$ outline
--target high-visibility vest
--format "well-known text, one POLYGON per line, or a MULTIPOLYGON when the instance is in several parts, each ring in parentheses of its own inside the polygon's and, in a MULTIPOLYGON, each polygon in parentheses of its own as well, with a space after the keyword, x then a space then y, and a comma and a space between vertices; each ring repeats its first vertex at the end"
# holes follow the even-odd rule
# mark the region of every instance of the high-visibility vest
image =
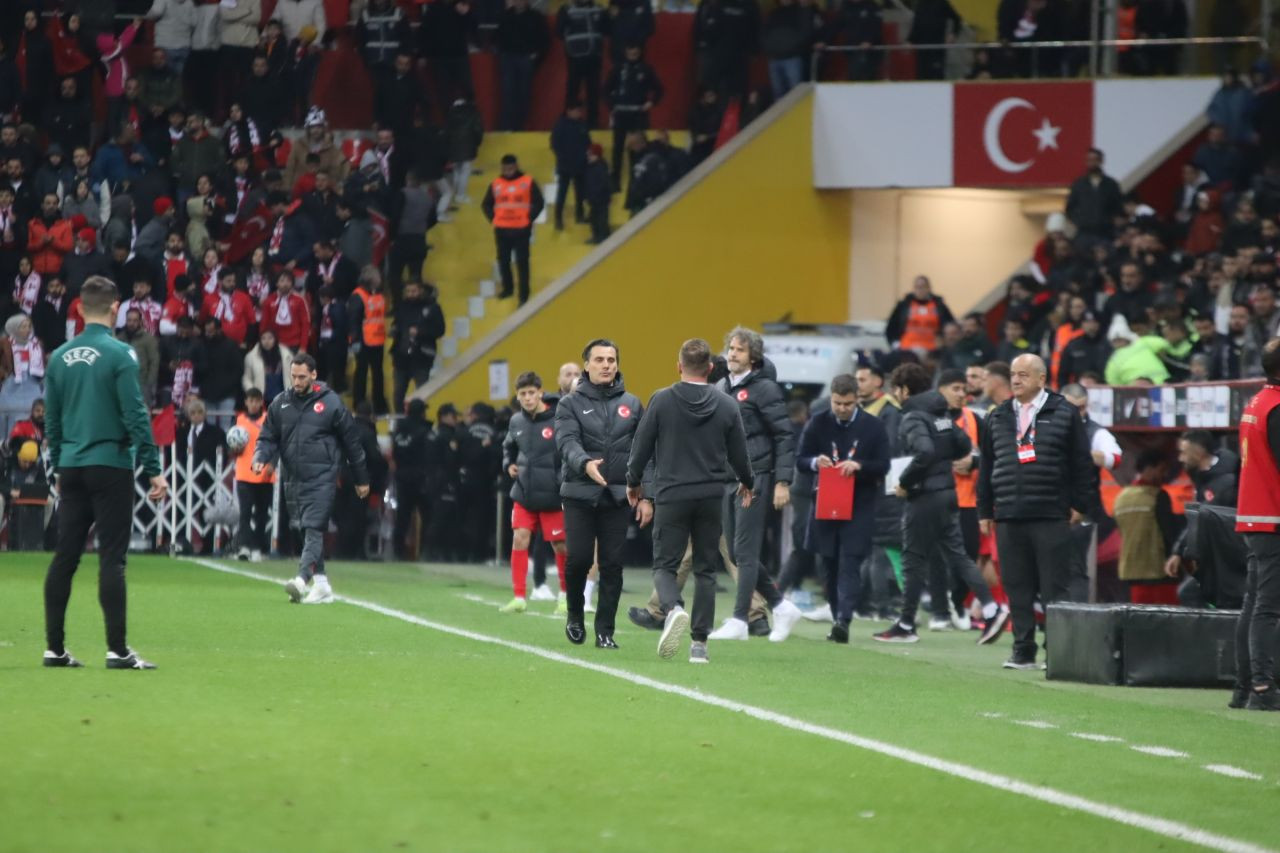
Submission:
POLYGON ((1051 380, 1055 388, 1061 384, 1060 373, 1061 361, 1064 350, 1071 341, 1083 335, 1084 331, 1082 327, 1076 327, 1069 321, 1058 326, 1055 335, 1054 348, 1051 359, 1051 380))
MULTIPOLYGON (((958 506, 962 508, 977 508, 977 497, 976 490, 978 475, 978 468, 976 463, 968 474, 953 472, 956 490, 958 506)), ((962 408, 961 413, 955 422, 966 434, 975 450, 979 447, 979 440, 976 414, 968 408, 962 408)))
POLYGON ((908 306, 908 314, 903 335, 900 340, 900 348, 905 349, 917 349, 932 351, 937 349, 937 340, 941 324, 936 299, 930 298, 927 302, 921 303, 911 300, 908 306))
POLYGON ((1271 411, 1280 405, 1280 387, 1269 383, 1250 400, 1241 419, 1239 436, 1241 461, 1236 531, 1247 533, 1274 533, 1280 530, 1280 477, 1268 440, 1267 422, 1271 411))
POLYGON ((495 179, 492 185, 494 200, 493 226, 497 228, 518 229, 528 228, 531 224, 530 213, 532 202, 532 178, 526 174, 513 179, 499 177, 495 179))
MULTIPOLYGON (((1137 4, 1127 8, 1122 6, 1117 9, 1116 30, 1116 40, 1132 40, 1137 38, 1137 4)), ((1118 45, 1116 49, 1118 53, 1127 52, 1131 47, 1124 45, 1118 45)))
POLYGON ((236 426, 242 427, 249 433, 249 440, 241 454, 236 458, 235 467, 235 479, 241 482, 262 484, 274 482, 274 473, 265 468, 261 473, 254 473, 252 469, 252 463, 262 425, 266 417, 265 408, 256 419, 243 412, 237 415, 236 426))
POLYGON ((362 287, 358 287, 354 292, 361 300, 363 304, 362 343, 368 346, 380 346, 384 344, 386 339, 385 312, 385 300, 381 294, 371 294, 362 287))
POLYGON ((1115 505, 1115 520, 1122 537, 1118 574, 1120 579, 1127 581, 1164 579, 1164 540, 1156 519, 1156 507, 1160 486, 1145 484, 1134 484, 1125 488, 1119 493, 1115 505))

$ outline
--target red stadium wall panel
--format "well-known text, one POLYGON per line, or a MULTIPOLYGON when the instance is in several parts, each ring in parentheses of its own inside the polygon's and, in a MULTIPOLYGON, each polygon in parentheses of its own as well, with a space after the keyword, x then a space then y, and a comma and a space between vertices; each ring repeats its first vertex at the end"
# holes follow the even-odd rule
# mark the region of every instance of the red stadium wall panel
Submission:
POLYGON ((1086 150, 1096 146, 1106 153, 1106 171, 1122 182, 1150 171, 1194 135, 1203 123, 1204 110, 1220 82, 1215 78, 1190 79, 1023 82, 903 83, 888 86, 829 84, 818 85, 813 122, 814 185, 820 189, 982 187, 989 188, 1041 188, 1066 186, 1083 172, 1086 150))

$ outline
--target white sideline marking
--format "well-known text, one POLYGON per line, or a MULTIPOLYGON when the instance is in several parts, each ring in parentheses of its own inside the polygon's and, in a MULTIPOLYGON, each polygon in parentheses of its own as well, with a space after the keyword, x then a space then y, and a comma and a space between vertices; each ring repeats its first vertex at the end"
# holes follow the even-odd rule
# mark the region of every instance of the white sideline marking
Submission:
POLYGON ((1069 736, 1088 741, 1103 743, 1112 743, 1123 742, 1123 739, 1115 736, 1101 734, 1082 732, 1071 732, 1069 736))
POLYGON ((1001 719, 1006 715, 1002 712, 980 712, 979 716, 989 719, 1001 719))
POLYGON ((1188 758, 1189 754, 1182 751, 1160 746, 1149 746, 1131 745, 1131 749, 1142 753, 1160 757, 1181 758, 1188 758))
MULTIPOLYGON (((459 597, 470 602, 481 604, 496 610, 502 606, 506 602, 495 602, 490 599, 474 594, 459 593, 459 597)), ((536 611, 526 610, 522 615, 560 620, 563 617, 558 617, 552 614, 541 613, 536 611)))
MULTIPOLYGON (((682 686, 659 681, 621 669, 594 663, 538 647, 454 627, 371 602, 339 595, 336 601, 449 635, 516 651, 617 678, 626 682, 722 709, 736 712, 792 730, 839 742, 955 777, 1147 831, 1159 835, 1227 853, 1280 853, 1257 844, 1207 831, 1184 823, 1098 802, 1051 788, 1026 782, 853 733, 811 723, 783 714, 682 686)), ((282 586, 284 581, 266 575, 197 558, 184 558, 190 562, 221 572, 282 586)))
POLYGON ((1044 730, 1055 729, 1059 727, 1055 724, 1039 720, 1013 720, 1012 722, 1017 725, 1044 730))
POLYGON ((1240 768, 1229 765, 1219 764, 1209 764, 1202 766, 1205 770, 1222 775, 1234 778, 1245 779, 1259 781, 1263 779, 1262 776, 1240 768))

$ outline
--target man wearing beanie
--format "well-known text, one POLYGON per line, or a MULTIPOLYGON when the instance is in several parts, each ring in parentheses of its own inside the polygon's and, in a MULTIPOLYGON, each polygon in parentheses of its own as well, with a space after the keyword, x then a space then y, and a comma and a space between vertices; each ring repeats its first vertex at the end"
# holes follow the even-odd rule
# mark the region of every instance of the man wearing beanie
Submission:
POLYGON ((533 223, 541 213, 545 205, 541 189, 532 177, 521 172, 515 155, 507 154, 501 160, 501 175, 492 182, 482 202, 484 214, 494 227, 502 285, 501 298, 508 298, 515 294, 515 283, 512 276, 511 263, 514 254, 519 278, 519 304, 523 305, 528 300, 530 289, 530 266, 529 249, 533 223))

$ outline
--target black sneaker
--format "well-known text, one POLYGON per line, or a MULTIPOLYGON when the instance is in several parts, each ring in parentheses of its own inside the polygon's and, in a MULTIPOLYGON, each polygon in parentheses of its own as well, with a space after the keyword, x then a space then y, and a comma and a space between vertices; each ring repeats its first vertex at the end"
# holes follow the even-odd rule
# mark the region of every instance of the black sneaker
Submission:
POLYGON ((615 650, 619 648, 611 635, 603 634, 597 634, 595 644, 597 648, 604 649, 613 649, 615 650))
POLYGON ((576 645, 582 645, 585 641, 585 627, 582 620, 570 617, 565 626, 565 632, 566 636, 570 642, 576 645))
POLYGON ((1247 710, 1260 711, 1280 711, 1280 690, 1274 684, 1266 690, 1261 692, 1251 689, 1246 706, 1247 710))
POLYGON ((826 638, 829 641, 839 644, 847 644, 849 641, 849 636, 848 625, 843 623, 835 623, 826 638))
POLYGON ((1005 661, 1002 665, 1003 668, 1014 670, 1034 670, 1043 669, 1042 665, 1037 663, 1034 658, 1028 658, 1019 656, 1015 654, 1005 661))
POLYGON ((650 611, 645 607, 632 607, 628 608, 628 617, 633 624, 647 630, 661 631, 664 626, 664 620, 654 617, 650 611))
POLYGON ((919 637, 914 627, 908 628, 904 627, 899 621, 895 621, 887 630, 872 635, 873 640, 885 643, 915 643, 919 641, 919 637))
POLYGON ((1252 689, 1247 685, 1235 684, 1233 687, 1232 695, 1227 707, 1232 709, 1242 709, 1246 708, 1252 689))
POLYGON ((121 656, 113 652, 108 652, 106 658, 106 668, 110 669, 133 670, 156 670, 156 665, 139 657, 133 650, 129 649, 127 655, 121 656))
POLYGON ((43 666, 53 668, 79 668, 83 667, 83 663, 73 657, 66 649, 60 656, 50 651, 46 650, 43 655, 43 666))
POLYGON ((985 645, 994 643, 1001 635, 1010 618, 1009 608, 1001 606, 993 617, 987 621, 976 644, 985 645))
POLYGON ((748 622, 748 630, 749 636, 754 636, 758 637, 767 636, 772 632, 767 618, 761 617, 748 622))

